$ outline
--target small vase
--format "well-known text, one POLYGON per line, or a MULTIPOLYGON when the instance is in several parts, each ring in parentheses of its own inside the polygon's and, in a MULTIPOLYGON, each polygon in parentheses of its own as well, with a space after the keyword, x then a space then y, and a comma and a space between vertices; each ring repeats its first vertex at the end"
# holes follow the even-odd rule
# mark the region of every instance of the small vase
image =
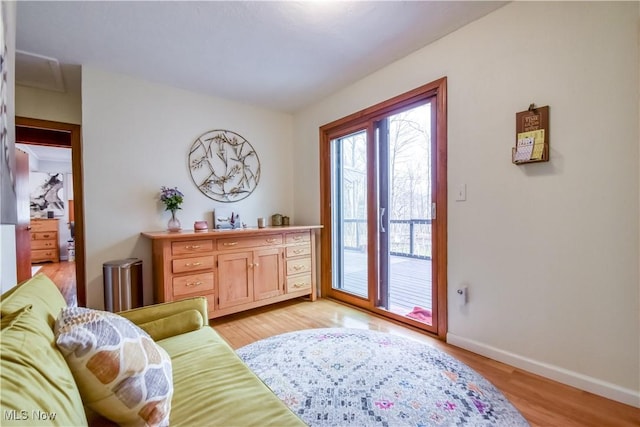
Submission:
POLYGON ((174 210, 172 210, 171 213, 171 217, 169 221, 168 222, 167 227, 168 231, 172 232, 176 232, 181 230, 181 224, 180 222, 177 218, 174 210))

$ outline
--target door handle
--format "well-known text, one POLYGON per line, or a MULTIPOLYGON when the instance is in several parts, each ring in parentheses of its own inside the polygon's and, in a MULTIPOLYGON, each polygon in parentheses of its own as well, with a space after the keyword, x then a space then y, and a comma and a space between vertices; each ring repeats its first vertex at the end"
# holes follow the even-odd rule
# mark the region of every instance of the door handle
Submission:
POLYGON ((385 212, 385 208, 383 207, 381 208, 380 209, 380 232, 384 233, 386 232, 384 227, 383 224, 383 219, 385 212))

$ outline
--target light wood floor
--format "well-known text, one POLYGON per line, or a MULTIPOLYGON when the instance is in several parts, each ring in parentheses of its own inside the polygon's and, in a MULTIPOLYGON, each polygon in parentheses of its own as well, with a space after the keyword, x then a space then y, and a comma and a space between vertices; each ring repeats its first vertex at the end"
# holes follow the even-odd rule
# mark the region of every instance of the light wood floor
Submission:
POLYGON ((212 320, 210 323, 235 349, 264 338, 282 333, 311 328, 339 327, 367 329, 391 333, 419 340, 436 347, 457 358, 484 376, 502 392, 533 426, 586 427, 640 426, 640 409, 597 396, 547 379, 444 343, 422 333, 348 306, 326 299, 320 299, 315 302, 296 300, 212 320))
POLYGON ((37 273, 43 273, 49 277, 57 286, 65 298, 68 305, 77 305, 76 281, 75 264, 76 263, 63 261, 64 262, 52 263, 49 262, 37 264, 33 264, 33 266, 41 267, 37 273))
MULTIPOLYGON (((228 342, 235 349, 270 336, 303 329, 333 327, 358 328, 387 332, 419 340, 443 350, 474 369, 495 385, 522 413, 532 426, 589 427, 640 426, 640 409, 597 396, 547 379, 444 343, 423 333, 345 305, 326 299, 310 302, 299 299, 213 320, 209 322, 228 342)), ((42 272, 50 277, 69 301, 75 300, 75 265, 71 263, 42 264, 42 272)))

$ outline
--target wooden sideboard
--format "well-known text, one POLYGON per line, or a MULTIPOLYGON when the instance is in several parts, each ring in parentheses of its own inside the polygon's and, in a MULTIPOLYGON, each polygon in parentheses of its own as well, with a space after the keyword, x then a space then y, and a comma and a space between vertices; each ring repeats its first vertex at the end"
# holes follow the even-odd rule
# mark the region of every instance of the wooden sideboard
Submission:
POLYGON ((31 248, 31 263, 37 263, 49 261, 54 262, 59 262, 59 240, 58 235, 59 219, 30 219, 30 226, 31 248))
POLYGON ((156 303, 167 302, 193 296, 207 296, 209 317, 214 318, 298 297, 309 296, 312 301, 316 298, 315 230, 323 226, 284 226, 249 229, 166 232, 145 232, 140 234, 152 240, 154 299, 156 303))

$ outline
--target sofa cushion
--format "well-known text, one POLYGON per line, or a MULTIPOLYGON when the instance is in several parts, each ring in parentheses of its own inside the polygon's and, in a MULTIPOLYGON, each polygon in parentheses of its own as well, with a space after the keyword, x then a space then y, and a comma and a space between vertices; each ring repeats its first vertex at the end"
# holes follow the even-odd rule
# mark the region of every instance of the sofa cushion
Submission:
POLYGON ((171 361, 167 353, 152 340, 148 334, 128 320, 118 315, 107 312, 78 307, 69 307, 62 311, 55 324, 56 342, 69 364, 85 404, 103 416, 121 425, 168 425, 173 390, 172 383, 171 361))
POLYGON ((9 328, 15 324, 20 318, 24 313, 30 312, 33 306, 30 304, 25 306, 18 310, 12 313, 3 314, 0 320, 0 329, 4 330, 5 328, 9 328))
POLYGON ((170 421, 171 427, 180 426, 304 426, 305 424, 242 362, 231 348, 212 328, 207 326, 197 330, 159 341, 159 345, 166 349, 171 357, 174 375, 174 393, 170 421))
POLYGON ((179 334, 196 330, 202 327, 203 320, 200 312, 194 309, 190 309, 179 313, 174 314, 164 318, 158 319, 148 322, 138 324, 138 326, 146 332, 156 340, 160 340, 179 334))
POLYGON ((53 333, 52 328, 56 318, 61 309, 67 305, 62 295, 56 286, 46 275, 40 273, 32 278, 22 283, 3 294, 0 304, 0 311, 3 317, 19 310, 28 305, 32 305, 32 311, 37 318, 44 321, 43 326, 48 326, 40 332, 48 333, 53 341, 53 333))
MULTIPOLYGON (((73 377, 62 355, 57 349, 53 341, 53 333, 42 316, 43 311, 38 295, 33 294, 33 304, 23 307, 11 313, 3 314, 3 320, 8 319, 0 333, 1 348, 0 353, 0 396, 2 420, 2 426, 25 425, 33 426, 52 425, 79 426, 87 423, 82 401, 73 377)), ((41 290, 45 290, 46 286, 37 286, 41 290)))

